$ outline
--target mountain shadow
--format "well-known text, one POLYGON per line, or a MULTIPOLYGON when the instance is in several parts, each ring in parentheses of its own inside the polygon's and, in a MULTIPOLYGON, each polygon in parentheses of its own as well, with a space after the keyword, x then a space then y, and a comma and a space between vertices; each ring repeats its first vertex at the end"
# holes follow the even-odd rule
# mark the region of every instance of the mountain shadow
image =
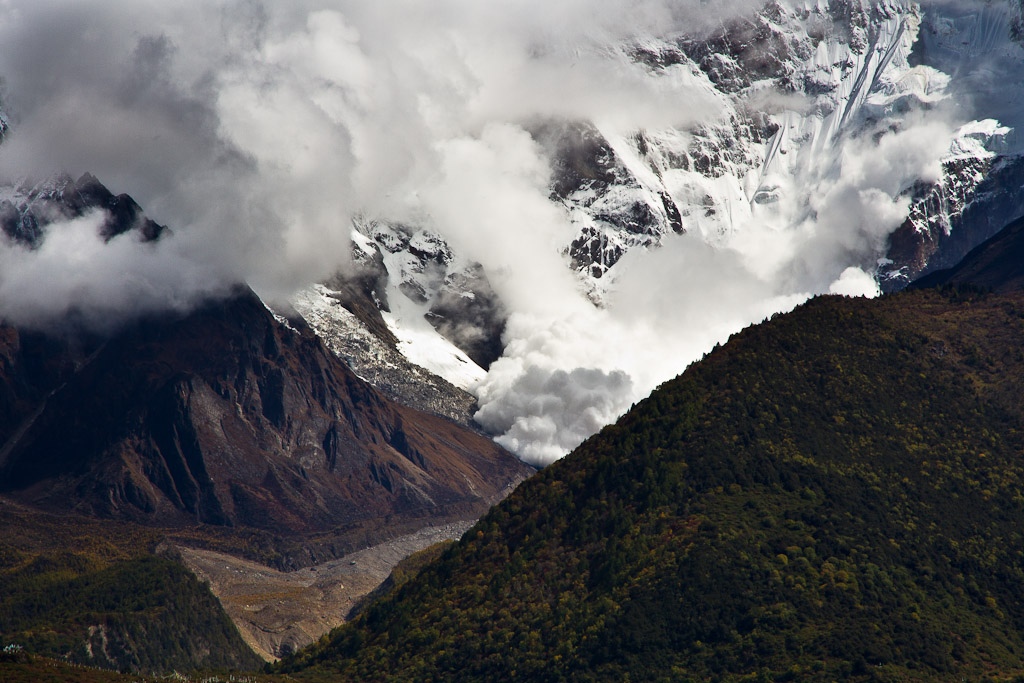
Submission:
POLYGON ((948 285, 970 285, 998 292, 1018 291, 1024 289, 1024 217, 1005 227, 994 236, 969 252, 959 264, 952 268, 934 272, 913 283, 912 287, 920 289, 948 285))

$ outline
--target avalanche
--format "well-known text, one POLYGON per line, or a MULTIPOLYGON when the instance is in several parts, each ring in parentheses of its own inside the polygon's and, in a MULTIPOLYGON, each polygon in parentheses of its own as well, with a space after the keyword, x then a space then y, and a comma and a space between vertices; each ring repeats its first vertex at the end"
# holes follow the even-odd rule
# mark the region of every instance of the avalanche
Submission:
MULTIPOLYGON (((773 2, 699 36, 677 30, 580 48, 598 51, 613 72, 639 63, 658 86, 685 89, 713 105, 714 115, 669 127, 590 112, 588 118, 566 119, 539 111, 533 119, 519 122, 542 147, 551 171, 545 190, 572 230, 560 247, 564 265, 578 274, 571 290, 548 292, 560 302, 556 314, 514 306, 505 329, 503 357, 471 385, 482 405, 477 418, 526 459, 541 465, 556 458, 732 332, 817 293, 868 294, 899 288, 942 256, 936 244, 955 230, 973 244, 989 235, 963 218, 971 202, 997 203, 1011 213, 1024 193, 1006 197, 978 196, 978 189, 994 168, 1016 168, 1021 148, 1012 127, 990 115, 1018 116, 1002 99, 1019 100, 1021 88, 1006 95, 988 69, 1007 75, 1020 67, 1024 53, 1012 36, 1021 11, 1011 3, 971 3, 971 11, 949 3, 838 2, 773 2), (898 250, 889 243, 891 234, 900 231, 921 236, 898 250)), ((374 238, 388 265, 390 300, 411 311, 401 298, 411 282, 427 301, 437 295, 437 285, 423 281, 423 262, 379 233, 374 238)), ((534 264, 498 261, 497 293, 506 300, 517 297, 515 280, 535 277, 534 264)), ((495 264, 494 254, 479 250, 462 253, 446 244, 447 250, 465 260, 495 264)), ((448 226, 420 213, 424 224, 443 238, 448 226)))

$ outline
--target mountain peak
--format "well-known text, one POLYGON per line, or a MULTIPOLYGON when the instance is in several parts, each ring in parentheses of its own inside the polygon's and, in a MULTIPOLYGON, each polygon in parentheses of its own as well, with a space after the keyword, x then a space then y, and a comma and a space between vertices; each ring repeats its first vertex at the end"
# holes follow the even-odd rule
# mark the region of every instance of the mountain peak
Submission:
POLYGON ((148 218, 135 200, 127 194, 115 195, 91 173, 85 173, 76 181, 68 173, 57 173, 40 182, 27 181, 12 190, 9 196, 0 200, 0 229, 14 240, 36 248, 42 243, 50 225, 82 217, 88 212, 98 210, 105 212, 105 219, 101 228, 101 236, 107 240, 135 230, 145 242, 157 240, 168 229, 148 218))

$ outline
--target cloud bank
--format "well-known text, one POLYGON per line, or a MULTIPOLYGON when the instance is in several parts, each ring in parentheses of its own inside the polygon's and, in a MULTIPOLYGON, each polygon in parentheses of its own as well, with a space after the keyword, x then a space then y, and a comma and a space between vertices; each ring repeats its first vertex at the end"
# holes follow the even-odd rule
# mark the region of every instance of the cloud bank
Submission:
POLYGON ((40 250, 0 244, 0 317, 38 326, 73 313, 98 324, 161 308, 183 309, 242 280, 272 300, 346 267, 352 216, 365 215, 429 225, 461 253, 482 263, 510 313, 506 352, 479 387, 480 421, 526 460, 550 463, 734 331, 817 293, 872 294, 871 271, 886 237, 906 216, 907 202, 900 194, 909 178, 935 176, 955 127, 954 115, 923 117, 877 143, 870 137, 846 142, 829 157, 830 169, 813 170, 792 183, 779 206, 752 214, 734 236, 673 236, 659 251, 630 253, 616 268, 616 284, 600 309, 587 300, 561 252, 574 233, 564 211, 549 201, 550 159, 525 130, 531 122, 556 118, 591 120, 617 130, 688 128, 724 117, 729 104, 688 69, 670 66, 657 74, 621 56, 622 45, 639 37, 699 34, 761 6, 753 0, 707 3, 702 0, 519 0, 502 4, 466 0, 301 0, 284 4, 243 0, 160 2, 153 0, 6 0, 0 4, 0 99, 13 127, 0 149, 0 177, 42 177, 59 170, 95 173, 111 190, 132 194, 154 220, 172 226, 173 236, 149 245, 125 235, 106 244, 97 237, 97 215, 55 225, 40 250))

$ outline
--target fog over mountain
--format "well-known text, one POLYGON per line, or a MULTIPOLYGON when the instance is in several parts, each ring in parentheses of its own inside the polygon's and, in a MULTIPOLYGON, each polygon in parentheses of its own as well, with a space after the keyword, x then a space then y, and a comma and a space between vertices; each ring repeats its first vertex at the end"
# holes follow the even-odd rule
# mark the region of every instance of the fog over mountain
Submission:
POLYGON ((508 312, 504 354, 473 389, 481 406, 477 421, 524 459, 541 465, 556 459, 736 330, 820 293, 876 295, 889 235, 908 220, 917 185, 942 182, 950 158, 980 160, 1017 153, 1020 94, 1004 87, 1019 80, 1022 50, 1011 38, 1021 11, 1016 2, 776 2, 764 15, 789 48, 775 71, 793 73, 794 87, 779 88, 777 78, 726 87, 678 46, 697 46, 737 20, 751 22, 765 2, 688 0, 517 2, 304 0, 285 4, 240 0, 208 2, 5 0, 0 4, 0 101, 10 127, 0 150, 0 170, 10 195, 28 178, 92 172, 114 191, 130 193, 170 234, 152 243, 127 233, 104 242, 96 214, 56 223, 37 249, 6 240, 0 247, 0 315, 16 323, 45 327, 73 312, 100 329, 144 311, 187 308, 244 280, 272 302, 348 267, 354 218, 430 228, 466 259, 480 263, 508 312), (550 121, 590 122, 645 190, 676 208, 683 228, 618 256, 598 282, 570 268, 567 250, 586 218, 577 197, 553 202, 554 152, 535 131, 550 121), (769 135, 721 147, 721 170, 702 175, 660 158, 705 145, 710 131, 760 116, 769 135), (864 25, 835 18, 866 16, 864 25), (967 34, 966 48, 949 48, 967 34))

